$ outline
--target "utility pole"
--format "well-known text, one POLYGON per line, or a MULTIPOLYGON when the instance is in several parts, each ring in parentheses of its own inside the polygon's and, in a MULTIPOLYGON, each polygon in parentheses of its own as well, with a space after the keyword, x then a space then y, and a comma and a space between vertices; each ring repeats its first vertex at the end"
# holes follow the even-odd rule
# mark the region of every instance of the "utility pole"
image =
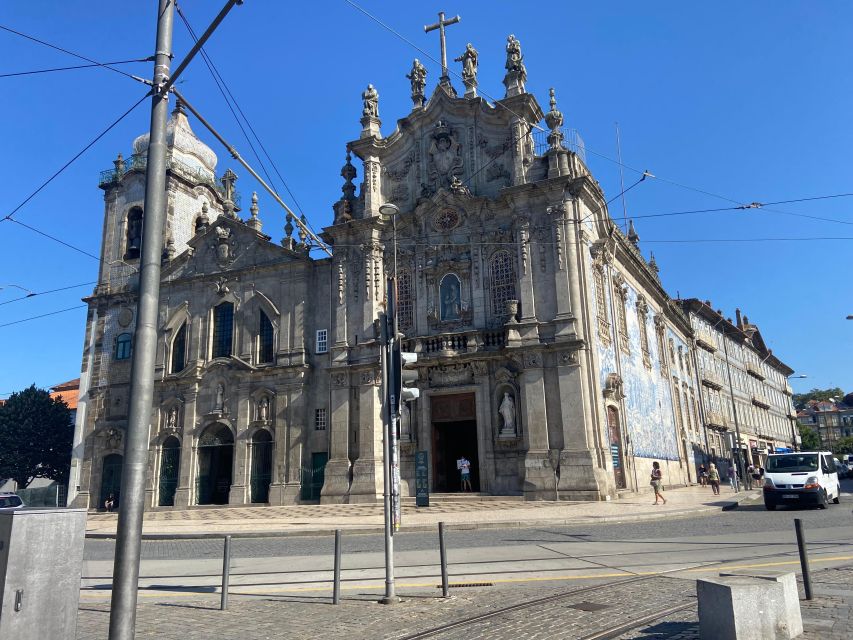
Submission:
POLYGON ((394 560, 393 549, 393 534, 397 524, 395 515, 399 499, 395 473, 396 455, 396 423, 394 406, 397 402, 391 389, 395 386, 392 361, 396 340, 396 310, 395 305, 396 283, 394 277, 388 277, 387 282, 386 298, 387 302, 386 312, 380 315, 381 329, 381 362, 383 386, 383 496, 385 552, 385 595, 378 601, 383 604, 395 604, 400 601, 395 592, 394 560))
POLYGON ((168 92, 160 91, 169 79, 172 45, 174 0, 159 0, 152 95, 152 103, 145 190, 143 231, 139 267, 140 275, 139 294, 130 385, 129 419, 125 441, 121 496, 117 529, 109 633, 109 640, 133 640, 135 633, 136 611, 149 432, 152 408, 157 340, 157 328, 163 235, 166 213, 166 196, 168 92))

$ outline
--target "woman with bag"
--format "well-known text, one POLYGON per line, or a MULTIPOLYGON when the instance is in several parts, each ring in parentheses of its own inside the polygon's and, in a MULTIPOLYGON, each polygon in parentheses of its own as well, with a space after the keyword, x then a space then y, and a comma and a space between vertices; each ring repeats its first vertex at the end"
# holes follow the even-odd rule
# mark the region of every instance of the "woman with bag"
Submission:
POLYGON ((720 493, 719 484, 720 486, 720 476, 715 464, 711 463, 709 466, 709 481, 711 485, 714 495, 719 495, 720 493))
POLYGON ((661 473, 659 462, 655 461, 653 463, 653 468, 651 474, 651 485, 653 488, 655 495, 655 505, 659 504, 659 500, 663 500, 662 504, 666 504, 666 499, 662 496, 661 491, 663 486, 662 479, 662 471, 661 473))

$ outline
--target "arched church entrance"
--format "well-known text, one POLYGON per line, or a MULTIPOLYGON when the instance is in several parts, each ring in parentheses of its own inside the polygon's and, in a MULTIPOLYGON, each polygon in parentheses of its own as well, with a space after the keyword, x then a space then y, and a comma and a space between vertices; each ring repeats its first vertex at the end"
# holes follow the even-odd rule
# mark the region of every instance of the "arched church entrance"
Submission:
POLYGON ((100 501, 97 507, 103 509, 107 499, 112 496, 114 509, 118 507, 120 498, 121 482, 123 459, 122 455, 118 454, 111 454, 104 457, 102 469, 101 492, 100 501))
POLYGON ((180 463, 180 441, 174 436, 170 436, 164 442, 161 449, 161 460, 158 495, 159 493, 158 506, 174 506, 174 498, 178 482, 180 463))
POLYGON ((234 439, 230 428, 223 424, 216 423, 207 427, 199 439, 198 448, 198 474, 196 488, 197 504, 201 505, 212 504, 228 504, 229 494, 232 481, 234 445, 234 439))
POLYGON ((476 492, 480 490, 480 480, 475 397, 473 393, 447 395, 435 395, 430 397, 430 405, 432 421, 433 492, 457 492, 461 490, 461 476, 457 463, 463 456, 471 462, 470 469, 472 490, 476 492))
POLYGON ((607 406, 607 418, 609 438, 610 450, 614 473, 615 481, 617 489, 626 489, 626 478, 624 466, 624 458, 622 442, 621 428, 618 411, 615 407, 607 406))
POLYGON ((272 460, 272 437, 269 431, 260 429, 253 434, 251 441, 250 454, 251 471, 250 480, 250 502, 255 503, 267 503, 269 499, 269 488, 271 480, 272 460))

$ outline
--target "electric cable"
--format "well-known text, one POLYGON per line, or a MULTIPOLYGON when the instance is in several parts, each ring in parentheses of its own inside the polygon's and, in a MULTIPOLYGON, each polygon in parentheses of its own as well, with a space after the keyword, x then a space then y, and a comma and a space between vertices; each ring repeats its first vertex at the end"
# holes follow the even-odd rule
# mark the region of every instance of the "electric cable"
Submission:
POLYGON ((19 225, 45 237, 49 239, 65 246, 82 254, 92 258, 99 262, 104 262, 99 257, 85 250, 73 245, 45 232, 13 218, 7 218, 9 221, 19 225))
POLYGON ((43 189, 104 136, 117 125, 147 98, 150 94, 150 91, 144 95, 105 129, 102 131, 59 169, 46 180, 0 221, 13 220, 13 216, 43 189))
POLYGON ((76 70, 97 67, 107 67, 110 65, 114 65, 153 61, 153 57, 148 57, 150 58, 107 62, 108 63, 93 63, 82 65, 78 65, 26 71, 6 73, 0 74, 0 78, 18 77, 23 76, 41 74, 61 71, 76 70))
POLYGON ((29 317, 6 323, 0 324, 0 328, 19 324, 30 321, 63 313, 77 309, 88 308, 88 305, 78 305, 71 307, 34 316, 29 317))
POLYGON ((119 74, 123 75, 136 81, 145 81, 138 77, 108 65, 112 63, 101 63, 83 55, 53 44, 3 25, 0 25, 0 29, 9 32, 42 45, 67 54, 77 58, 112 71, 119 74))
POLYGON ((27 295, 1 302, 0 301, 0 306, 24 300, 30 299, 34 297, 49 294, 92 285, 97 284, 97 281, 92 281, 58 288, 39 292, 31 292, 27 295))

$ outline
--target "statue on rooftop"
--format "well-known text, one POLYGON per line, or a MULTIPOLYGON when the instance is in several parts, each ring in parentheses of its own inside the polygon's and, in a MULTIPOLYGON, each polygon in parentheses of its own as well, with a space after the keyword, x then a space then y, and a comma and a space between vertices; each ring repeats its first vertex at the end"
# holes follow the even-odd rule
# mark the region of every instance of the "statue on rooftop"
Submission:
POLYGON ((511 34, 507 38, 505 67, 507 71, 504 81, 506 89, 506 96, 508 97, 524 93, 524 84, 527 78, 520 42, 511 34))
POLYGON ((471 43, 467 43, 465 52, 454 60, 458 62, 462 62, 462 78, 466 88, 465 97, 471 97, 476 96, 477 81, 476 76, 478 68, 478 53, 471 43))
POLYGON ((425 67, 420 63, 418 59, 414 59, 411 71, 406 77, 411 83, 411 95, 415 108, 423 106, 425 96, 424 94, 426 83, 426 78, 427 72, 425 67))
POLYGON ((378 91, 374 88, 372 84, 369 84, 366 90, 362 93, 363 105, 363 117, 367 117, 378 118, 379 114, 378 109, 378 100, 379 96, 378 91))

